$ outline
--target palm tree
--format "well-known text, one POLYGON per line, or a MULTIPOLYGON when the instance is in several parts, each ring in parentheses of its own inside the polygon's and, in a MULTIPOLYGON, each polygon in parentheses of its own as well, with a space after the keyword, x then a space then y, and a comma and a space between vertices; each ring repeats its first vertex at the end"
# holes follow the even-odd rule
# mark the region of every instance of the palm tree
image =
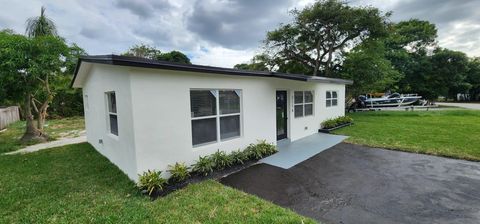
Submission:
POLYGON ((26 35, 31 38, 33 37, 44 36, 50 35, 57 36, 57 31, 54 22, 47 17, 45 15, 45 7, 41 6, 41 12, 40 16, 36 17, 29 18, 26 22, 26 35))

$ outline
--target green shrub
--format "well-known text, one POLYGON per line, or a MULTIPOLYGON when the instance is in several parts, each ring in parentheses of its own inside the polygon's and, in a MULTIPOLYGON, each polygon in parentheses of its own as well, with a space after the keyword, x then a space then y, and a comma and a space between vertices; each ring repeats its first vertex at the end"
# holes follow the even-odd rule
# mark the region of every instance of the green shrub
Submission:
POLYGON ((240 150, 232 151, 229 156, 234 164, 244 164, 245 161, 249 160, 249 155, 244 151, 242 151, 239 149, 240 150))
POLYGON ((151 170, 153 171, 149 170, 140 175, 139 176, 139 180, 137 185, 140 189, 145 190, 147 191, 150 196, 154 191, 160 190, 163 190, 163 186, 165 185, 167 181, 163 178, 161 176, 161 171, 155 172, 157 171, 151 170))
POLYGON ((334 119, 328 119, 324 121, 321 124, 322 128, 327 129, 333 128, 337 126, 337 121, 334 119))
POLYGON ((249 159, 261 159, 262 157, 263 156, 261 151, 256 147, 255 148, 255 144, 250 144, 244 151, 247 155, 249 159))
POLYGON ((272 154, 276 152, 277 152, 276 147, 273 145, 265 142, 267 141, 263 140, 261 141, 260 141, 256 144, 250 144, 245 150, 245 152, 248 156, 248 158, 253 159, 260 159, 264 157, 272 154))
POLYGON ((338 118, 337 117, 338 123, 342 124, 349 123, 353 122, 353 119, 351 117, 347 116, 343 116, 338 118))
POLYGON ((215 165, 214 169, 221 170, 225 168, 229 167, 233 165, 233 161, 224 151, 216 150, 218 151, 211 155, 211 159, 212 159, 215 165))
POLYGON ((343 116, 332 119, 328 119, 322 122, 321 125, 322 128, 327 129, 333 128, 339 125, 353 122, 353 120, 351 117, 347 116, 343 116))
POLYGON ((172 183, 176 183, 181 182, 187 179, 190 175, 189 168, 183 163, 178 163, 178 162, 173 165, 169 165, 168 168, 168 170, 171 175, 169 179, 169 182, 172 183))
POLYGON ((215 168, 215 164, 212 158, 208 156, 203 156, 205 157, 200 156, 197 162, 193 165, 192 170, 194 172, 200 174, 205 175, 205 176, 212 172, 213 172, 214 168, 215 168))
POLYGON ((275 145, 271 144, 266 142, 266 140, 260 140, 255 146, 262 154, 263 157, 265 157, 273 154, 277 152, 275 145))

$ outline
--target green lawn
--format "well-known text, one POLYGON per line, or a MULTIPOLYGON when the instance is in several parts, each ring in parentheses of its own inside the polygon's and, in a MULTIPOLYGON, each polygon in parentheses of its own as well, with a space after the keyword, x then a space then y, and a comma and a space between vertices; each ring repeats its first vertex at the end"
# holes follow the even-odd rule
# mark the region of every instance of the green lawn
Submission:
POLYGON ((38 152, 24 155, 0 156, 0 223, 303 223, 315 223, 312 220, 302 217, 291 211, 277 206, 253 196, 224 186, 214 181, 207 181, 192 185, 186 188, 154 201, 138 193, 133 184, 119 169, 98 153, 89 144, 83 143, 38 152))
MULTIPOLYGON (((59 138, 68 137, 77 137, 79 132, 85 129, 84 125, 84 121, 83 117, 72 117, 68 118, 53 120, 47 120, 46 123, 45 130, 49 136, 51 141, 59 138)), ((0 153, 8 152, 17 150, 26 146, 38 143, 39 142, 29 142, 22 144, 19 140, 22 136, 25 130, 25 121, 18 121, 8 126, 6 131, 0 133, 0 153)))
POLYGON ((469 160, 480 161, 480 111, 466 110, 447 110, 443 111, 394 112, 362 112, 348 114, 355 119, 353 126, 337 130, 333 133, 351 136, 345 142, 405 151, 443 156, 469 160))

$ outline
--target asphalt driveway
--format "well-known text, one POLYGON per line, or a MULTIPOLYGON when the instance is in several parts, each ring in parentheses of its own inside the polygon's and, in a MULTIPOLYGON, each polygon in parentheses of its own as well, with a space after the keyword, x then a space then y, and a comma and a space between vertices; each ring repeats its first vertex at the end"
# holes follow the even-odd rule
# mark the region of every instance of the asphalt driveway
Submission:
POLYGON ((259 164, 224 178, 220 181, 224 184, 256 195, 279 205, 290 208, 300 214, 311 217, 326 223, 480 223, 480 163, 457 160, 425 155, 370 148, 351 144, 341 143, 287 170, 266 164, 259 164))

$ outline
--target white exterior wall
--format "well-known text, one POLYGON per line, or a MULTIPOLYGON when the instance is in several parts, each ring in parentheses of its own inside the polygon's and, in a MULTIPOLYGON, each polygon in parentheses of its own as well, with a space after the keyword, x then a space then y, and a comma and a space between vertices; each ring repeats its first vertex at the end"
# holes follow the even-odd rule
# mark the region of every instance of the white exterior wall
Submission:
POLYGON ((148 169, 166 170, 168 165, 181 162, 191 165, 201 156, 212 154, 217 150, 230 151, 244 148, 250 144, 264 139, 276 145, 276 90, 286 90, 288 94, 288 138, 293 141, 318 132, 321 122, 326 119, 344 115, 345 86, 341 84, 329 84, 288 80, 276 78, 254 77, 211 74, 139 68, 93 64, 84 83, 83 89, 84 95, 89 95, 85 107, 85 117, 88 142, 120 168, 135 182, 139 175, 148 169), (241 105, 241 137, 220 142, 196 147, 192 146, 190 103, 190 89, 238 89, 242 90, 241 105), (305 117, 293 118, 293 98, 295 91, 314 90, 314 115, 305 117), (119 137, 109 134, 106 99, 105 92, 116 91, 119 137), (338 106, 326 108, 326 91, 338 91, 338 106), (98 143, 101 138, 103 144, 98 143))
POLYGON ((87 136, 87 140, 93 147, 121 169, 133 180, 137 180, 137 169, 135 155, 135 150, 132 113, 132 107, 130 87, 130 76, 127 69, 120 67, 96 64, 92 67, 83 87, 85 117, 87 136), (118 136, 111 135, 109 131, 107 109, 107 101, 105 92, 115 91, 117 103, 118 125, 118 136), (98 141, 103 140, 103 144, 98 141))
POLYGON ((138 172, 140 173, 148 169, 165 170, 167 166, 176 162, 184 162, 191 165, 201 156, 212 154, 217 150, 230 151, 244 148, 250 144, 264 139, 271 143, 276 144, 276 90, 287 90, 289 96, 288 103, 289 118, 288 133, 288 139, 295 140, 318 132, 321 121, 330 118, 344 115, 344 85, 332 84, 324 84, 271 78, 236 76, 151 69, 130 68, 134 122, 137 165, 138 172), (241 137, 221 142, 196 147, 192 147, 191 117, 190 110, 190 89, 242 89, 241 108, 241 137), (315 91, 314 115, 301 118, 293 118, 293 90, 311 90, 315 91), (338 90, 338 106, 329 108, 325 106, 326 90, 338 90))

